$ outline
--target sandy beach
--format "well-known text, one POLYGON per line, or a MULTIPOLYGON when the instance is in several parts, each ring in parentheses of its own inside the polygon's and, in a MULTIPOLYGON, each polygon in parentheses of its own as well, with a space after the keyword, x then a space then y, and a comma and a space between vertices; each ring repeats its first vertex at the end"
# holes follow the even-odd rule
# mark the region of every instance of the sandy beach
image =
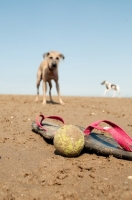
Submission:
POLYGON ((25 95, 0 95, 0 109, 1 113, 0 118, 0 199, 3 200, 80 200, 120 200, 132 200, 132 179, 127 178, 132 175, 132 161, 120 159, 118 159, 112 156, 106 157, 94 154, 82 153, 79 157, 73 158, 67 158, 55 154, 55 148, 52 142, 45 140, 38 134, 32 132, 31 124, 39 114, 44 114, 45 116, 56 115, 62 117, 67 124, 79 125, 83 127, 87 127, 91 123, 97 120, 106 119, 111 121, 117 124, 121 127, 132 137, 132 98, 112 98, 90 97, 62 97, 66 105, 62 106, 58 103, 57 97, 53 97, 53 99, 56 103, 52 104, 48 101, 46 106, 42 106, 42 95, 38 103, 34 103, 35 96, 25 95))

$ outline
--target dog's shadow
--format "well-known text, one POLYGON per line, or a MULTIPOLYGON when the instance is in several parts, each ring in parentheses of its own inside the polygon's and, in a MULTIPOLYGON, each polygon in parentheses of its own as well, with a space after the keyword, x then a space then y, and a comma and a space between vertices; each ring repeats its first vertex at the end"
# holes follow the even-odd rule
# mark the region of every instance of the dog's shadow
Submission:
POLYGON ((47 104, 60 105, 60 103, 53 101, 51 101, 47 100, 46 102, 47 104))

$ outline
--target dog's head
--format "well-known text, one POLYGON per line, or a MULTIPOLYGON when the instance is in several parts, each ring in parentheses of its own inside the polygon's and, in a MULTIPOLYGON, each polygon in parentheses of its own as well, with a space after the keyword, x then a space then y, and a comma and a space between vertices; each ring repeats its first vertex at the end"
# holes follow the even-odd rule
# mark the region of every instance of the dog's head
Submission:
POLYGON ((64 55, 59 53, 55 51, 53 51, 43 54, 43 56, 46 60, 47 59, 49 70, 53 71, 54 70, 58 67, 58 64, 61 58, 64 59, 65 58, 64 55))
POLYGON ((101 84, 103 85, 107 82, 105 81, 101 82, 101 84))

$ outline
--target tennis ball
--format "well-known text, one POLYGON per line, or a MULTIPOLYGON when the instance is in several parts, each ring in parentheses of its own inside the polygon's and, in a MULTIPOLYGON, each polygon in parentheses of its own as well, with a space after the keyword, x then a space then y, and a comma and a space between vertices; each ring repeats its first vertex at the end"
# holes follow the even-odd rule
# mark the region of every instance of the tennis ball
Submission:
POLYGON ((79 155, 81 152, 84 146, 84 135, 82 131, 77 127, 73 125, 65 125, 60 128, 59 128, 54 137, 54 145, 58 153, 64 156, 70 157, 74 157, 79 155))

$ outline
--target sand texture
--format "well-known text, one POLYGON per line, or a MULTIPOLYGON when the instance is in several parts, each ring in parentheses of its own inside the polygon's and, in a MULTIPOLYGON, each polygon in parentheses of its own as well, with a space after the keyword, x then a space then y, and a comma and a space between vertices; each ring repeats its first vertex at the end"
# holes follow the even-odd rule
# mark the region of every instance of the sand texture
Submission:
MULTIPOLYGON (((132 161, 114 158, 113 156, 106 157, 94 154, 90 154, 83 152, 79 157, 73 158, 67 158, 55 154, 55 148, 53 144, 32 131, 31 125, 38 115, 42 113, 46 116, 55 115, 61 116, 67 124, 79 125, 83 127, 87 127, 91 123, 97 120, 104 119, 110 120, 120 126, 132 137, 132 98, 119 98, 73 97, 61 97, 65 103, 65 106, 61 106, 58 102, 57 97, 52 97, 56 103, 52 104, 49 101, 46 106, 42 106, 42 95, 38 103, 34 103, 35 96, 13 95, 0 95, 0 177, 0 200, 89 200, 132 200, 132 161)), ((53 120, 51 121, 60 125, 62 124, 53 120)))

